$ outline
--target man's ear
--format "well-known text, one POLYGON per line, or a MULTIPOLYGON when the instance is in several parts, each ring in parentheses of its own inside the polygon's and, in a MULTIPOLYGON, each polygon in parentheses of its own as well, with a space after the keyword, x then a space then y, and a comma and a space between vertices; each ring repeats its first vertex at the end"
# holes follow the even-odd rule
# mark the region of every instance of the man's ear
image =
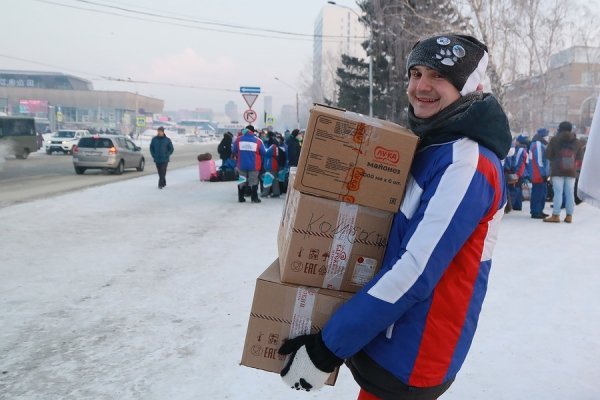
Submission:
POLYGON ((482 83, 479 83, 476 89, 477 92, 483 92, 483 88, 484 88, 482 83))

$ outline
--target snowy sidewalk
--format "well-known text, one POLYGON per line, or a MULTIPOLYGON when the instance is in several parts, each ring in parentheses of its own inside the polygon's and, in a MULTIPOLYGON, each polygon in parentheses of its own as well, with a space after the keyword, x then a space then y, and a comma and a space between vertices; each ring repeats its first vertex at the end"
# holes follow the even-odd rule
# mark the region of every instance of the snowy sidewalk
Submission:
MULTIPOLYGON (((166 188, 160 192, 156 187, 157 176, 153 175, 0 209, 2 254, 0 276, 0 399, 157 399, 355 399, 358 389, 347 369, 343 369, 336 385, 315 393, 300 393, 288 389, 277 375, 239 366, 256 277, 275 259, 277 230, 284 199, 263 199, 262 204, 237 203, 235 182, 199 182, 197 167, 168 171, 166 188)), ((490 286, 473 347, 455 384, 441 400, 557 399, 599 400, 600 356, 600 274, 598 270, 600 211, 584 204, 577 207, 573 224, 547 224, 529 218, 528 210, 505 215, 490 277, 490 286)))

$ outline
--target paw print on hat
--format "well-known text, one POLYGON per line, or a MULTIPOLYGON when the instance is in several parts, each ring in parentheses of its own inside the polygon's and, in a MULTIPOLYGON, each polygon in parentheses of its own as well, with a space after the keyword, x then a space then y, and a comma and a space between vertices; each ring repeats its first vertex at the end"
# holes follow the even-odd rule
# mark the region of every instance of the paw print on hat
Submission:
MULTIPOLYGON (((435 54, 435 58, 445 65, 449 66, 453 66, 462 58, 467 54, 463 46, 457 44, 452 47, 452 49, 445 47, 440 48, 438 53, 435 54)), ((448 46, 451 42, 449 38, 445 37, 439 37, 436 41, 438 45, 444 46, 448 46)))

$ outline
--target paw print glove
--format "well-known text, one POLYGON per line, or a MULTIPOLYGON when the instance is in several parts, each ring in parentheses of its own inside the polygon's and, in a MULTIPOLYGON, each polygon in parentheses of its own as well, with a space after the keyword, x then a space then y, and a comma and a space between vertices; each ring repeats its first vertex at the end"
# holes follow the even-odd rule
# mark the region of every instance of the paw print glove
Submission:
POLYGON ((280 374, 284 382, 293 389, 310 391, 311 390, 317 390, 323 387, 330 374, 339 366, 344 362, 327 348, 323 341, 320 333, 316 334, 304 335, 285 341, 279 350, 279 354, 289 356, 280 374))

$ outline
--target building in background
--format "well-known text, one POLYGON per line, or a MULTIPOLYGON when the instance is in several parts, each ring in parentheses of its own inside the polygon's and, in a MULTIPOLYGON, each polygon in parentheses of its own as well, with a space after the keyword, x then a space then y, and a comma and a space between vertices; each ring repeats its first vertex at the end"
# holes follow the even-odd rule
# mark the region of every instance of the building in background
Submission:
POLYGON ((0 114, 30 116, 42 119, 47 119, 52 130, 59 128, 76 128, 115 129, 127 134, 148 120, 152 121, 152 115, 162 113, 164 105, 163 100, 129 92, 119 91, 95 91, 90 81, 70 75, 53 72, 0 70, 0 114))
POLYGON ((568 120, 574 124, 578 133, 584 134, 588 133, 598 97, 600 93, 600 48, 594 47, 575 46, 559 52, 551 56, 549 68, 544 74, 516 81, 507 86, 504 98, 504 106, 508 114, 513 132, 521 132, 534 133, 538 127, 545 127, 555 130, 561 121, 568 120))
POLYGON ((225 115, 229 118, 230 122, 233 121, 237 121, 242 118, 240 112, 239 114, 237 103, 233 101, 230 101, 226 103, 225 108, 225 115))
POLYGON ((341 66, 341 56, 344 54, 361 59, 366 59, 367 55, 362 45, 368 37, 369 33, 367 28, 359 22, 359 17, 362 13, 361 9, 332 4, 326 4, 322 8, 314 23, 313 62, 313 86, 319 90, 319 100, 328 99, 335 104, 337 99, 337 92, 335 83, 337 68, 341 66))

